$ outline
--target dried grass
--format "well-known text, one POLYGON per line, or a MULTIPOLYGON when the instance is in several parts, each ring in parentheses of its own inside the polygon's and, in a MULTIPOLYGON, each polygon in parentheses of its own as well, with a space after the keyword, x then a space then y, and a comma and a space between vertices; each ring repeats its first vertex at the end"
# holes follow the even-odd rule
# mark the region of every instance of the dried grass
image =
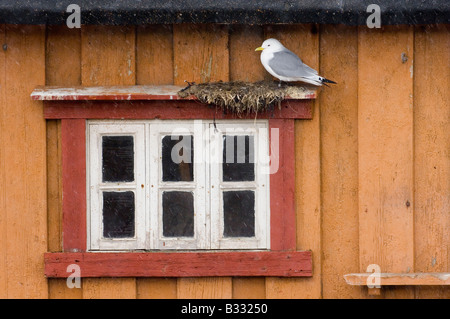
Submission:
POLYGON ((255 114, 274 109, 275 106, 281 107, 281 101, 288 96, 294 96, 305 91, 305 87, 286 84, 284 83, 279 86, 277 82, 262 81, 253 83, 237 81, 231 82, 218 82, 194 84, 190 84, 185 88, 179 91, 178 94, 181 98, 185 98, 191 95, 195 97, 201 102, 210 105, 214 105, 221 108, 223 112, 230 112, 237 115, 250 114, 255 114))

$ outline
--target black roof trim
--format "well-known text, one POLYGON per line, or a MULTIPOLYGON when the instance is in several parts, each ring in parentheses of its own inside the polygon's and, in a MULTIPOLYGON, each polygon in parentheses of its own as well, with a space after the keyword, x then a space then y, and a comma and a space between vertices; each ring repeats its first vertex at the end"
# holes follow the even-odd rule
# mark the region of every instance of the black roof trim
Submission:
POLYGON ((81 24, 126 25, 188 23, 261 24, 309 23, 330 24, 365 25, 367 17, 372 13, 366 11, 369 4, 377 4, 381 8, 381 25, 410 24, 425 24, 450 23, 450 1, 446 0, 208 0, 114 0, 110 1, 100 0, 0 0, 0 23, 13 24, 45 24, 52 25, 65 24, 69 13, 65 12, 69 4, 78 4, 81 9, 81 24))

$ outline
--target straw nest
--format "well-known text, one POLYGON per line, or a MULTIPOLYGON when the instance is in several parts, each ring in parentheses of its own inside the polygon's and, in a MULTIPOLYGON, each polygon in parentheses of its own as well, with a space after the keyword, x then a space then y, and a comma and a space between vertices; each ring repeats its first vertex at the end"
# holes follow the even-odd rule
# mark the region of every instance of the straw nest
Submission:
POLYGON ((237 115, 262 113, 263 112, 274 109, 274 107, 281 107, 281 101, 288 96, 293 97, 305 91, 304 87, 286 84, 278 85, 278 82, 272 82, 264 81, 252 83, 239 81, 231 82, 216 82, 195 84, 191 83, 186 87, 178 92, 178 96, 185 98, 189 96, 194 96, 201 102, 221 108, 223 112, 227 113, 229 112, 237 115))

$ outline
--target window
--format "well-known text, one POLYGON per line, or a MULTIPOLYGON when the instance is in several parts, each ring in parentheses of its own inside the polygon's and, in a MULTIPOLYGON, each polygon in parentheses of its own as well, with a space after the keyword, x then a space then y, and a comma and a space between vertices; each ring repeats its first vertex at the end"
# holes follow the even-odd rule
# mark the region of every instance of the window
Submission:
POLYGON ((68 278, 68 266, 75 264, 80 265, 82 277, 191 277, 214 276, 256 276, 299 277, 312 275, 312 252, 296 250, 294 119, 312 119, 312 101, 315 97, 314 91, 282 102, 281 107, 257 116, 257 121, 252 113, 237 119, 233 114, 223 114, 195 100, 178 98, 176 93, 180 88, 145 86, 118 87, 63 88, 47 87, 36 88, 32 95, 33 100, 43 100, 44 119, 61 119, 62 251, 44 253, 45 275, 49 278, 68 278))
POLYGON ((88 121, 87 151, 88 219, 88 250, 154 250, 177 249, 189 250, 204 249, 268 249, 270 241, 269 145, 267 120, 214 121, 204 120, 192 120, 176 121, 170 120, 120 121, 88 121))

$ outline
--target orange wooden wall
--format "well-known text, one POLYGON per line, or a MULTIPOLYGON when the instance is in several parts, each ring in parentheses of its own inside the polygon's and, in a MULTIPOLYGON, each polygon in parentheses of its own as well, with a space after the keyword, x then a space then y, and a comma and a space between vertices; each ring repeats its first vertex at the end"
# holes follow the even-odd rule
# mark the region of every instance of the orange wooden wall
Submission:
MULTIPOLYGON (((0 29, 1 43, 8 47, 0 51, 0 298, 333 298, 369 298, 366 288, 346 285, 343 274, 365 271, 368 264, 379 264, 383 272, 450 272, 450 26, 391 26, 377 30, 364 27, 295 25, 258 26, 180 25, 126 27, 116 26, 84 26, 81 30, 58 27, 2 25, 0 29), (323 75, 339 83, 335 87, 322 89, 314 105, 314 120, 299 120, 295 124, 297 248, 313 250, 314 277, 308 278, 202 278, 162 279, 148 278, 82 279, 82 289, 68 289, 64 280, 46 279, 43 275, 43 252, 61 250, 61 225, 60 122, 43 120, 41 102, 31 101, 29 95, 35 86, 44 84, 65 86, 86 85, 182 84, 186 81, 244 80, 255 81, 270 78, 261 66, 256 48, 267 37, 276 37, 323 75)), ((450 287, 407 287, 383 288, 380 298, 450 298, 450 287)))

